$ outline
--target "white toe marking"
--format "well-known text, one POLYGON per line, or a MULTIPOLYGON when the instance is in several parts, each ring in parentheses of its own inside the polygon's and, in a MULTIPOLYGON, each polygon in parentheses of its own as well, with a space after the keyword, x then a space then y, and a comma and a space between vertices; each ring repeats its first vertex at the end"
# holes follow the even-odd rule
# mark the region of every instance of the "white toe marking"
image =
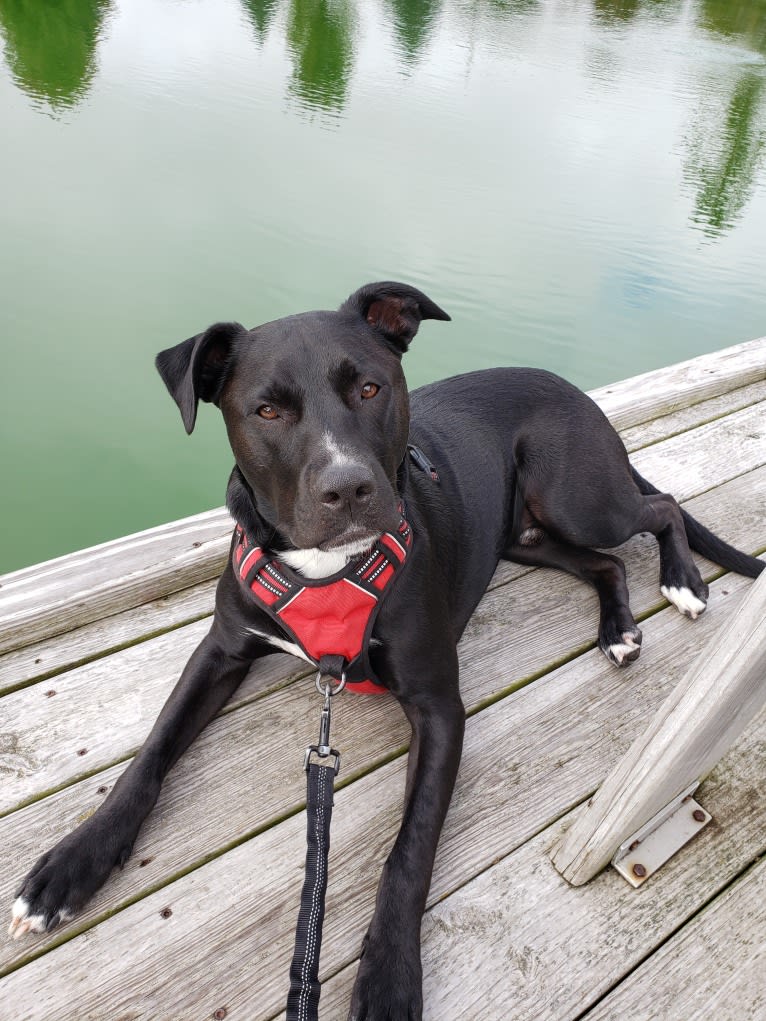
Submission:
POLYGON ((624 659, 637 649, 640 649, 640 643, 637 639, 640 635, 637 636, 628 631, 621 633, 622 643, 616 643, 608 647, 606 651, 607 658, 614 658, 617 664, 621 665, 624 659))
POLYGON ((679 611, 692 619, 696 619, 706 608, 707 603, 697 597, 686 587, 678 588, 673 586, 669 587, 664 585, 660 587, 662 595, 671 603, 676 606, 679 611))
POLYGON ((13 935, 15 930, 17 929, 22 920, 26 915, 29 905, 23 897, 18 897, 14 902, 12 908, 12 919, 8 931, 8 935, 13 935))
POLYGON ((608 654, 615 660, 618 665, 622 665, 623 659, 635 651, 636 645, 635 643, 617 643, 608 647, 608 654))
POLYGON ((8 932, 16 940, 30 931, 40 933, 45 932, 44 915, 28 915, 29 903, 22 897, 18 897, 14 903, 12 909, 12 919, 8 932))

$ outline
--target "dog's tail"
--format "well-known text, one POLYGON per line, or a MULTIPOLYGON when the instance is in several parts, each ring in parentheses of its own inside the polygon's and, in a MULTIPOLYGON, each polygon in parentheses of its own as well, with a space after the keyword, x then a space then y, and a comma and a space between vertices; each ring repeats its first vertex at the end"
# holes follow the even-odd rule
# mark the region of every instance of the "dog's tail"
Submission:
MULTIPOLYGON (((755 578, 763 571, 766 564, 760 560, 736 549, 715 535, 681 508, 685 528, 689 545, 692 549, 714 562, 727 569, 747 577, 755 578)), ((641 476, 631 464, 631 473, 640 491, 646 495, 659 494, 659 490, 641 476)))

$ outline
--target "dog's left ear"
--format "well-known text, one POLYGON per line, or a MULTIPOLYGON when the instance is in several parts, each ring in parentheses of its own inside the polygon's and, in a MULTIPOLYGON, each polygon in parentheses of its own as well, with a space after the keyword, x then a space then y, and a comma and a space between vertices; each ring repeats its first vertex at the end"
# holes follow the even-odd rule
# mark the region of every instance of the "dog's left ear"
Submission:
POLYGON ((421 321, 425 319, 450 320, 450 316, 420 291, 406 284, 394 282, 380 282, 363 286, 348 298, 340 307, 339 312, 356 312, 371 326, 381 333, 398 353, 406 352, 410 342, 417 332, 421 321))
POLYGON ((227 375, 231 360, 232 345, 235 338, 247 331, 240 323, 219 323, 210 327, 204 332, 158 354, 155 360, 156 367, 171 395, 179 407, 186 431, 190 434, 194 427, 199 399, 214 403, 219 396, 227 375))

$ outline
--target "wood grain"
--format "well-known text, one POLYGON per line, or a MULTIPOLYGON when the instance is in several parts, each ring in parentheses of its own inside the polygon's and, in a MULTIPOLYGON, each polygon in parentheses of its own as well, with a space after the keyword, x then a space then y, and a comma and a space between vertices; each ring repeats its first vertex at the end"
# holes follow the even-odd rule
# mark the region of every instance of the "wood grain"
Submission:
POLYGON ((605 1021, 628 1016, 648 1021, 752 1021, 766 1017, 766 861, 762 860, 751 868, 730 888, 697 915, 644 963, 640 965, 587 1015, 588 1021, 605 1021))
POLYGON ((732 390, 766 379, 766 338, 760 338, 637 376, 593 390, 590 394, 619 431, 676 411, 732 390))
POLYGON ((752 585, 737 612, 720 623, 707 638, 681 681, 658 711, 645 733, 639 736, 577 818, 553 854, 553 863, 567 881, 581 886, 608 864, 620 845, 695 781, 705 776, 734 743, 755 715, 766 705, 766 571, 752 585))

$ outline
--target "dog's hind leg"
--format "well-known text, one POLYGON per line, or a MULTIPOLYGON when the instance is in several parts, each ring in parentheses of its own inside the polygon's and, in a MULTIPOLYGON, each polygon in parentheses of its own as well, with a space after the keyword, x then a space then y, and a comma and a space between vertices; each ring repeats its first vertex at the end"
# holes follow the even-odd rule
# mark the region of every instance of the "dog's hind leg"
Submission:
POLYGON ((599 647, 611 662, 622 667, 639 657, 642 635, 631 613, 624 564, 618 557, 589 549, 572 546, 555 540, 538 528, 527 527, 522 533, 518 541, 510 543, 504 550, 502 556, 517 563, 553 568, 570 573, 593 586, 598 596, 600 605, 600 618, 598 636, 599 647))
POLYGON ((680 612, 693 619, 705 611, 709 591, 700 574, 691 554, 680 506, 672 496, 663 493, 644 496, 642 510, 636 531, 649 531, 657 537, 660 554, 660 588, 662 593, 680 612))

